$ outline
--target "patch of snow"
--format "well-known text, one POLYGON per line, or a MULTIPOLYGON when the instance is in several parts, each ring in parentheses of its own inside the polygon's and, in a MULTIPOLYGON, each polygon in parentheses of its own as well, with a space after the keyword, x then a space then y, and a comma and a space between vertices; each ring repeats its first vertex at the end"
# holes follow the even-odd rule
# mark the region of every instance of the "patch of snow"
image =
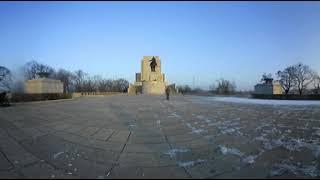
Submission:
POLYGON ((291 151, 300 151, 301 148, 305 146, 305 143, 303 142, 299 139, 291 139, 287 141, 286 141, 283 143, 282 143, 285 148, 291 151))
POLYGON ((174 112, 172 113, 171 114, 169 117, 178 118, 181 116, 179 115, 178 115, 174 112))
POLYGON ((254 138, 254 140, 261 141, 265 142, 269 140, 265 138, 266 134, 262 134, 262 135, 254 138))
POLYGON ((59 153, 54 154, 54 156, 53 156, 55 160, 59 155, 60 155, 64 153, 63 151, 61 152, 57 152, 59 153))
POLYGON ((207 131, 203 129, 199 129, 192 127, 192 133, 199 134, 203 132, 207 132, 207 131))
POLYGON ((223 134, 229 133, 229 134, 236 131, 234 130, 236 129, 230 128, 228 129, 226 129, 220 132, 223 134))
POLYGON ((219 121, 217 122, 216 122, 208 124, 208 126, 214 126, 221 125, 221 122, 219 121))
POLYGON ((255 159, 259 156, 255 155, 250 155, 242 159, 242 163, 243 162, 247 164, 251 164, 255 162, 255 159))
POLYGON ((184 153, 190 151, 189 149, 171 149, 167 152, 163 154, 165 154, 170 156, 171 158, 176 156, 177 153, 184 153))
POLYGON ((197 115, 196 118, 200 119, 204 119, 204 116, 202 115, 197 115))
POLYGON ((316 134, 314 135, 320 136, 320 129, 319 129, 313 133, 316 134))
POLYGON ((319 171, 316 166, 310 166, 312 165, 307 166, 303 166, 290 163, 283 163, 279 164, 275 164, 272 168, 270 172, 270 176, 280 176, 286 173, 291 173, 295 175, 304 175, 314 177, 316 177, 320 175, 319 171))
POLYGON ((192 125, 190 123, 186 123, 186 125, 190 128, 192 128, 192 125))
POLYGON ((206 97, 206 99, 210 100, 226 102, 241 103, 250 104, 254 104, 273 105, 297 105, 301 106, 310 105, 320 105, 320 101, 316 100, 276 100, 258 99, 254 99, 235 97, 206 97))
POLYGON ((194 166, 195 164, 199 164, 200 163, 205 162, 205 160, 199 159, 195 161, 180 162, 178 162, 178 165, 181 167, 186 167, 184 168, 194 166))
POLYGON ((293 132, 289 129, 288 128, 285 132, 289 133, 293 132))
POLYGON ((244 155, 241 151, 235 148, 229 148, 222 145, 219 145, 220 151, 223 155, 231 154, 233 155, 240 156, 240 157, 244 155))

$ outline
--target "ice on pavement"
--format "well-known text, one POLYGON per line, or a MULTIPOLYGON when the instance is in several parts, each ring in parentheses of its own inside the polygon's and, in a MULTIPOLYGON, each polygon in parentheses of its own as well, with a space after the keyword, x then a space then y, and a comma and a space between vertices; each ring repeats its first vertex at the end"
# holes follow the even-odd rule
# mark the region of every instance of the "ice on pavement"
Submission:
POLYGON ((206 97, 206 99, 215 101, 230 102, 237 103, 256 104, 275 105, 320 105, 320 101, 318 100, 276 100, 258 99, 243 98, 237 97, 206 97))

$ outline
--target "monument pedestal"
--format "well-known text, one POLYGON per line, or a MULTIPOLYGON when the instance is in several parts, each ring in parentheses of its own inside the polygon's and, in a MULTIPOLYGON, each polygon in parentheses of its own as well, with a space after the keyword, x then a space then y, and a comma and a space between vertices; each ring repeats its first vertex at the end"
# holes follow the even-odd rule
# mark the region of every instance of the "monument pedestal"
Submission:
POLYGON ((150 81, 144 81, 146 82, 142 82, 142 93, 145 94, 150 94, 161 95, 165 93, 165 84, 164 82, 150 81))

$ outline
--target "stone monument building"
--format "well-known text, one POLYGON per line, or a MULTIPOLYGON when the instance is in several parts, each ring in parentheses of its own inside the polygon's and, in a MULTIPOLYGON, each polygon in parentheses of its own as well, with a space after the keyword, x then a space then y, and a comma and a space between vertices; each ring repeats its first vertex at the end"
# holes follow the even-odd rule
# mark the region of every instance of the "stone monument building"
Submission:
POLYGON ((280 81, 273 81, 273 79, 271 78, 267 78, 269 79, 265 79, 265 82, 260 84, 256 84, 254 87, 254 94, 282 94, 282 88, 279 82, 280 81))
POLYGON ((63 93, 63 83, 59 80, 51 79, 42 77, 42 78, 35 79, 29 80, 25 82, 25 93, 33 93, 37 94, 46 93, 63 93))
POLYGON ((165 76, 161 71, 161 62, 159 56, 143 56, 143 58, 141 62, 141 71, 140 73, 136 73, 136 79, 134 83, 135 84, 129 84, 128 93, 132 94, 136 94, 140 93, 145 94, 165 94, 165 89, 167 85, 165 81, 165 76))

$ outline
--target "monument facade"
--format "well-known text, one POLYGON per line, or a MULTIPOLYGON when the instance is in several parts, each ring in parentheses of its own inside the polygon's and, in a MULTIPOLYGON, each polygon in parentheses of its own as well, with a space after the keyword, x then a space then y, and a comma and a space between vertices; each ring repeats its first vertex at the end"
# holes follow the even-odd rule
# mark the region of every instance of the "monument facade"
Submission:
POLYGON ((167 84, 165 81, 165 76, 161 71, 161 62, 159 56, 143 56, 143 58, 141 62, 141 71, 140 73, 136 73, 136 79, 134 83, 134 84, 129 83, 128 93, 131 94, 136 94, 140 93, 145 94, 165 94, 165 91, 167 84))

